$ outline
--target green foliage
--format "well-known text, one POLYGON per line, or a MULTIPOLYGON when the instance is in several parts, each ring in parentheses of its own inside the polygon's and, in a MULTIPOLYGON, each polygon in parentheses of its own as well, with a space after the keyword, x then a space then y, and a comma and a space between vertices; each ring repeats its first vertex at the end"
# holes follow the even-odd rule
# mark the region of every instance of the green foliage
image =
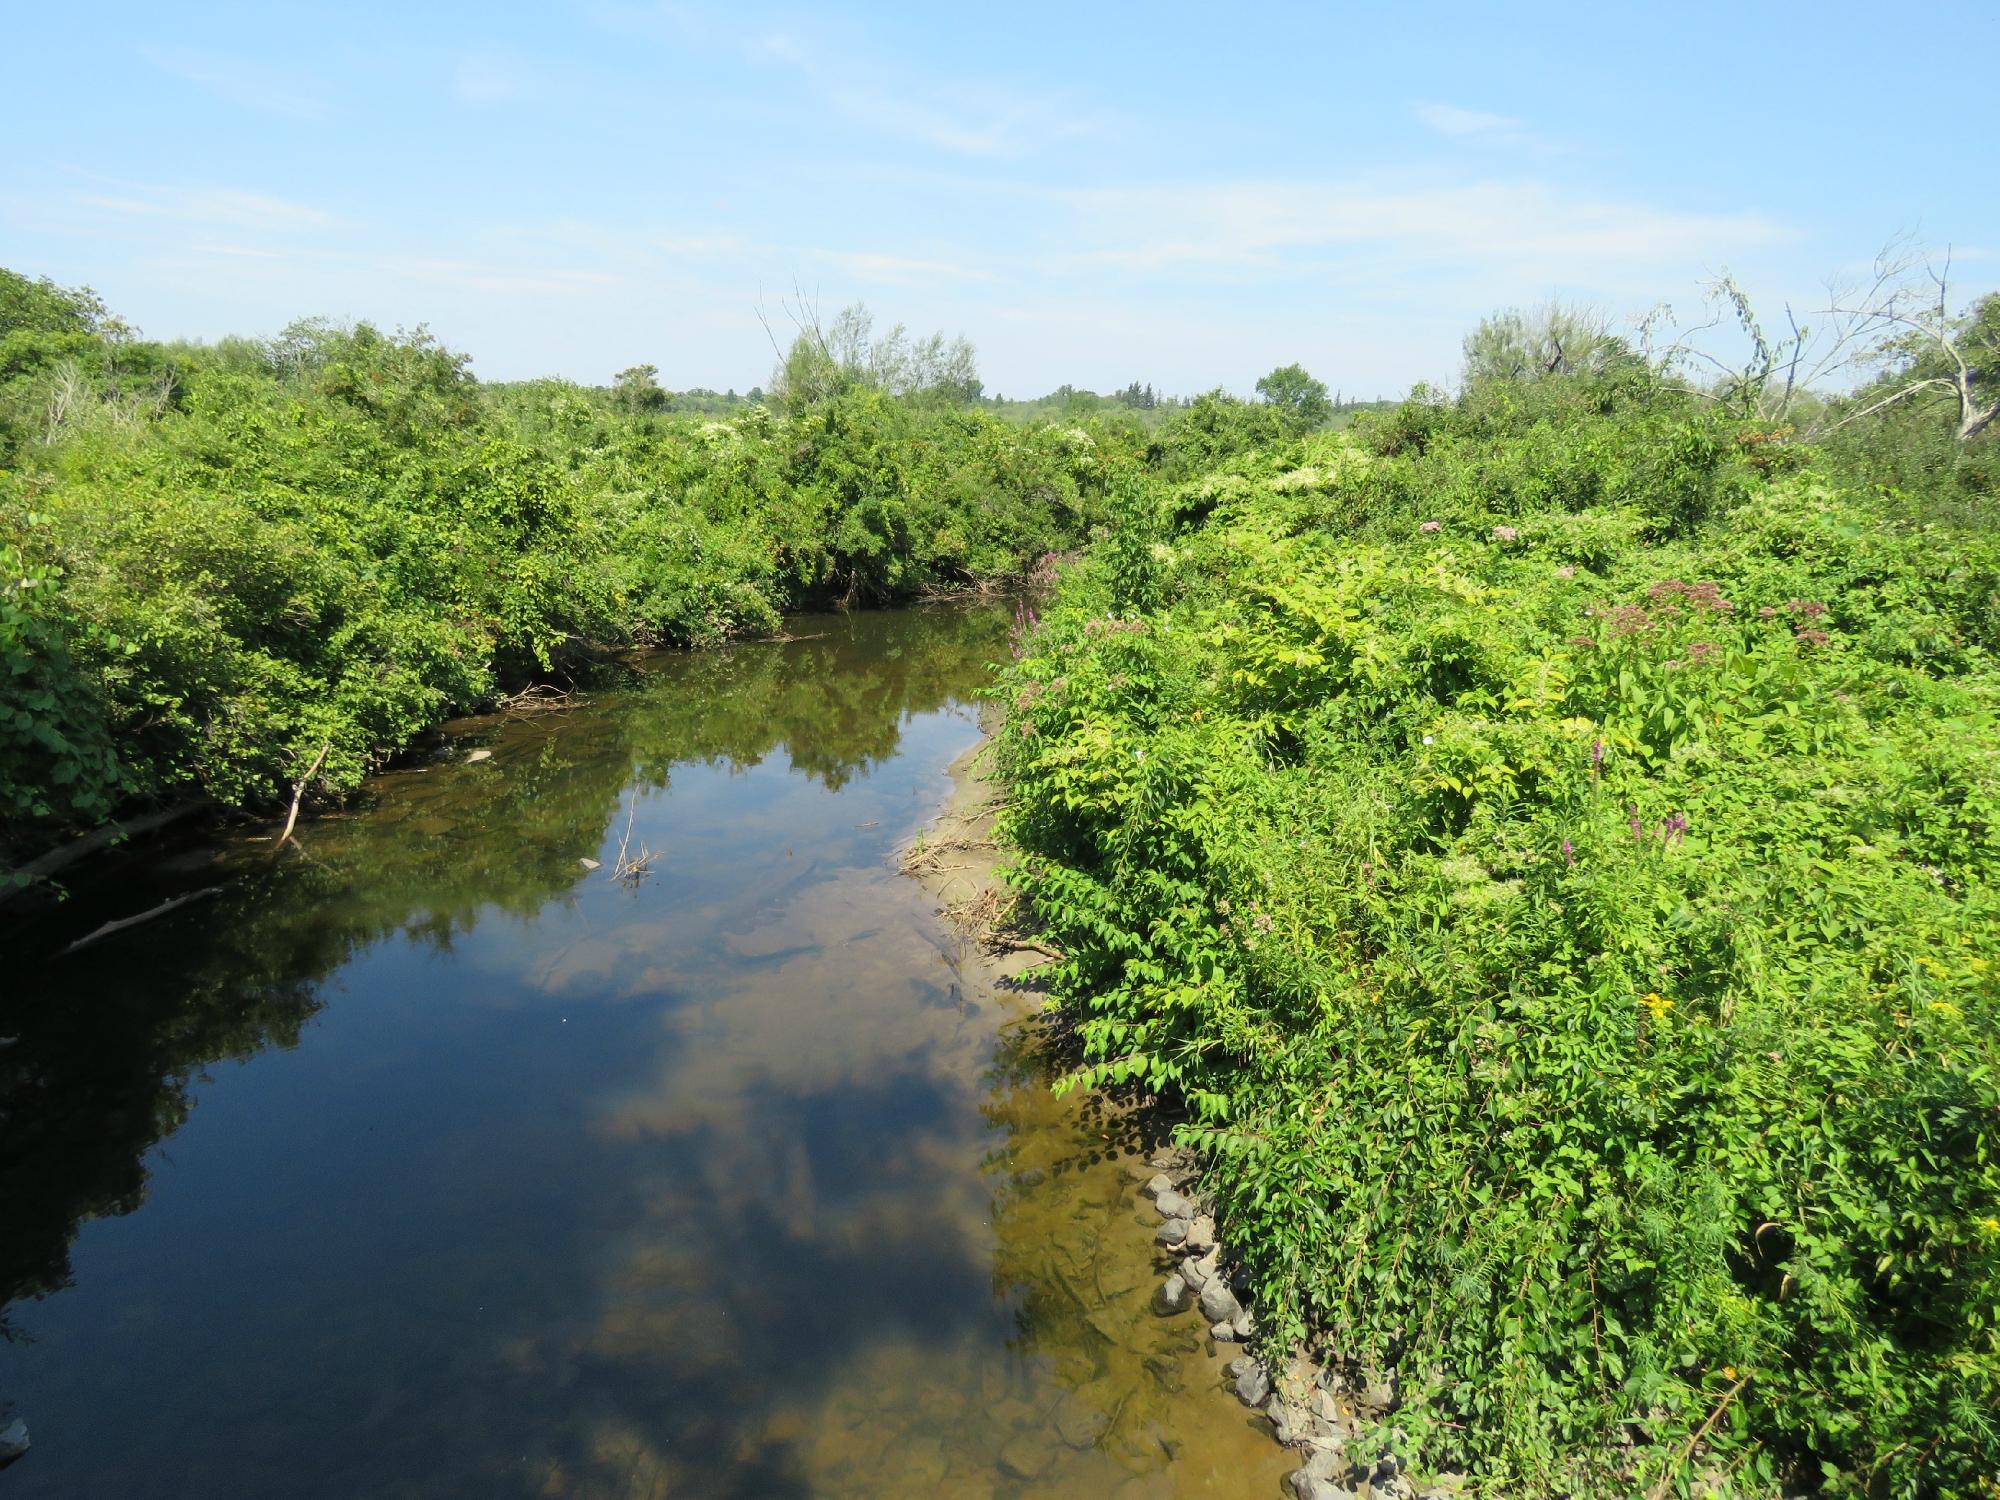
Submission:
POLYGON ((2000 817, 2000 543, 1991 531, 1908 523, 1896 506, 1818 472, 1806 452, 1774 465, 1750 432, 1615 362, 1601 372, 1479 382, 1455 403, 1425 396, 1356 432, 1285 443, 1219 402, 1157 453, 1153 491, 1118 494, 1119 525, 1073 567, 1009 676, 1000 754, 1017 883, 1067 957, 1051 973, 1083 1053, 1073 1083, 1138 1082, 1175 1100, 1221 1201, 1224 1237, 1247 1261, 1271 1338, 1394 1368, 1409 1404, 1396 1415, 1426 1466, 1462 1465, 1490 1493, 1797 1492, 1907 1496, 1980 1493, 2000 1444, 2000 817))
POLYGON ((1282 413, 1295 430, 1306 431, 1323 425, 1332 415, 1333 407, 1327 385, 1315 379, 1299 364, 1293 363, 1273 370, 1256 382, 1256 390, 1265 401, 1282 413))
POLYGON ((894 333, 867 346, 877 379, 851 380, 786 414, 732 401, 728 418, 680 413, 643 365, 598 391, 549 380, 488 389, 431 336, 303 321, 270 342, 175 348, 139 342, 90 296, 8 276, 0 284, 0 649, 0 847, 19 852, 107 815, 122 796, 205 793, 235 804, 272 803, 327 749, 316 790, 338 794, 428 726, 531 679, 570 672, 591 652, 634 644, 703 644, 776 630, 783 610, 836 600, 885 601, 1020 573, 1082 538, 1116 475, 1136 463, 1138 436, 1113 425, 1018 426, 963 407, 971 352, 894 333))

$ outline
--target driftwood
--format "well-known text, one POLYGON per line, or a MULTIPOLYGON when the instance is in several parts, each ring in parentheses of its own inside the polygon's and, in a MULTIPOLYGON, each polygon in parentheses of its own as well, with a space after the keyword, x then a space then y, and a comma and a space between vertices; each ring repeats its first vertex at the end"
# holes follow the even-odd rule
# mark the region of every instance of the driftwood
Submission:
POLYGON ((0 906, 31 889, 37 882, 124 839, 154 831, 214 806, 208 799, 196 799, 130 819, 109 822, 0 876, 0 906))
POLYGON ((216 885, 171 898, 154 907, 130 917, 108 921, 64 949, 63 954, 72 953, 116 932, 145 923, 178 907, 218 892, 223 888, 216 885))
POLYGON ((303 792, 320 769, 330 750, 330 741, 323 745, 305 774, 295 785, 288 815, 283 829, 274 845, 273 854, 282 849, 291 836, 298 817, 303 792))

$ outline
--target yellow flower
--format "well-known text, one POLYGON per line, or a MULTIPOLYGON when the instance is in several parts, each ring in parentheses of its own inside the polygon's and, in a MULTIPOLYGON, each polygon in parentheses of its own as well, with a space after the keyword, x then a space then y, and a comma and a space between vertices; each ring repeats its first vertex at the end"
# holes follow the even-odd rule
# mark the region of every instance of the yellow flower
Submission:
POLYGON ((1640 997, 1639 1003, 1647 1008, 1656 1022, 1662 1020, 1673 1007, 1675 1002, 1654 992, 1650 992, 1640 997))
POLYGON ((1976 1221, 1978 1226, 1988 1234, 2000 1235, 2000 1218, 1986 1217, 1976 1221))

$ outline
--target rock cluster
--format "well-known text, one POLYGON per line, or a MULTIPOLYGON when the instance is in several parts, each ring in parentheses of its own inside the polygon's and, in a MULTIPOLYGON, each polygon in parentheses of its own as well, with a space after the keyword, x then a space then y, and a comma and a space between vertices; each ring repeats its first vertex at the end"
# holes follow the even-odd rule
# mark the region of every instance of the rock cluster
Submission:
MULTIPOLYGON (((1384 1450, 1370 1455, 1359 1441, 1364 1431, 1376 1429, 1396 1405, 1392 1382, 1376 1375, 1353 1380, 1300 1358, 1278 1371, 1263 1357, 1246 1353, 1228 1364, 1228 1376, 1237 1399, 1269 1418, 1278 1442, 1301 1451, 1304 1463, 1287 1481, 1298 1500, 1449 1500, 1448 1487, 1419 1492, 1404 1472, 1393 1430, 1384 1450)), ((1256 1329, 1243 1284, 1225 1267, 1212 1215, 1205 1211, 1188 1172, 1178 1182, 1163 1170, 1146 1182, 1143 1189, 1162 1219, 1154 1238, 1178 1262, 1156 1291, 1153 1307, 1164 1317, 1195 1308, 1217 1343, 1244 1343, 1256 1329)))

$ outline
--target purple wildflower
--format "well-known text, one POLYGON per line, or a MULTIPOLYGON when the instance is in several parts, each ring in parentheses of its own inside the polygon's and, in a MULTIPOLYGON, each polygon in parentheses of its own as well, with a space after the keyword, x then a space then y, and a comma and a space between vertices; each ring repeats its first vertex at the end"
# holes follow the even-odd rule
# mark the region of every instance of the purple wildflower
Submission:
POLYGON ((1567 865, 1573 866, 1575 862, 1573 842, 1566 837, 1561 844, 1561 850, 1567 865))

